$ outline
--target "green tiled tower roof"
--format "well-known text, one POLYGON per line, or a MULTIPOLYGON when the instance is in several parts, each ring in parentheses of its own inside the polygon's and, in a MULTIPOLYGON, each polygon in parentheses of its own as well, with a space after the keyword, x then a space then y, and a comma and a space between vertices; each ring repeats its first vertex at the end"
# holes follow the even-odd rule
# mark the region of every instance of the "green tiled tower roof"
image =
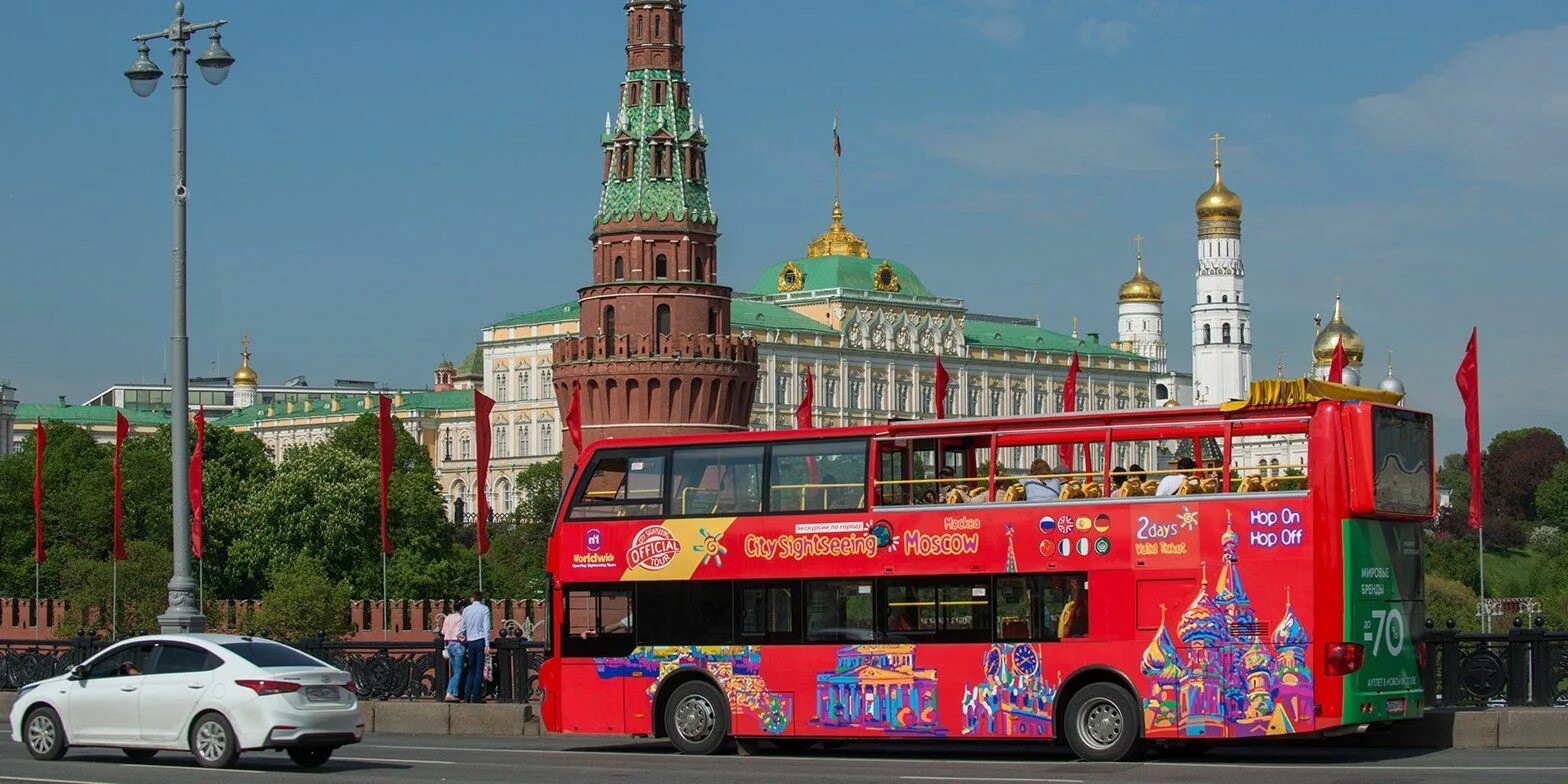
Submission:
POLYGON ((672 220, 714 224, 718 220, 708 193, 705 172, 694 179, 686 177, 694 155, 699 171, 707 139, 700 118, 688 103, 679 106, 677 95, 687 95, 687 84, 681 70, 647 68, 627 71, 624 80, 629 90, 635 85, 637 101, 629 107, 624 100, 615 116, 607 115, 601 142, 611 154, 610 173, 603 189, 594 225, 637 220, 672 220), (617 176, 619 146, 634 141, 629 177, 617 176), (668 165, 670 176, 653 177, 654 149, 667 149, 672 158, 668 165))

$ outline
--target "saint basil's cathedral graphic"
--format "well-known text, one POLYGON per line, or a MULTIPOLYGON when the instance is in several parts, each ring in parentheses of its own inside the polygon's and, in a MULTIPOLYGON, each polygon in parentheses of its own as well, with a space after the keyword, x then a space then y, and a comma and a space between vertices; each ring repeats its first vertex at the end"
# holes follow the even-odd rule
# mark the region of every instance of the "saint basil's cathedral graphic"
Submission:
POLYGON ((1256 618, 1241 579, 1237 554, 1238 537, 1228 519, 1222 542, 1224 555, 1217 588, 1210 596, 1206 565, 1199 593, 1177 621, 1178 647, 1168 631, 1163 604, 1159 630, 1146 648, 1139 667, 1149 682, 1143 705, 1145 727, 1152 732, 1175 730, 1178 735, 1208 737, 1239 737, 1297 732, 1310 729, 1313 722, 1313 681, 1306 657, 1309 635, 1292 608, 1288 586, 1284 616, 1271 633, 1256 618))

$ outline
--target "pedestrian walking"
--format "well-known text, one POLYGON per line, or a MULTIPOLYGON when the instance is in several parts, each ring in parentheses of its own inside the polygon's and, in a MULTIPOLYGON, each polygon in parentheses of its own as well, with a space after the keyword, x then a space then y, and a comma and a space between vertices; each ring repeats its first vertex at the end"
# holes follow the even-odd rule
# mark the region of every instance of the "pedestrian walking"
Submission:
POLYGON ((491 616, 490 609, 478 591, 471 593, 471 602, 461 613, 461 629, 465 651, 463 701, 474 703, 483 703, 483 680, 486 654, 491 631, 491 616))
POLYGON ((456 599, 451 602, 453 609, 444 616, 441 627, 441 632, 445 648, 443 653, 449 662, 451 673, 446 689, 445 702, 458 702, 462 700, 464 663, 466 648, 464 644, 462 614, 460 608, 462 599, 456 599))

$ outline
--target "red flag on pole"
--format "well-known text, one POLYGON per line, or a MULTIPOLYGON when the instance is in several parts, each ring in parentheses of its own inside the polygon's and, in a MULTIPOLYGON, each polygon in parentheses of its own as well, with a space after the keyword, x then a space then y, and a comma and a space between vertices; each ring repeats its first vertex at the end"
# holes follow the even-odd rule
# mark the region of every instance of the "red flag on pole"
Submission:
POLYGON ((33 489, 33 499, 35 515, 35 564, 41 564, 45 559, 45 551, 43 541, 43 526, 42 509, 43 487, 43 462, 46 444, 46 434, 40 418, 35 421, 35 473, 33 489))
POLYGON ((392 401, 384 395, 378 395, 379 476, 380 524, 381 547, 383 554, 391 554, 393 549, 388 530, 388 491, 389 479, 392 471, 395 442, 392 414, 392 401))
POLYGON ((838 118, 836 110, 835 114, 833 130, 833 145, 836 158, 842 156, 842 148, 840 138, 838 132, 838 118))
MULTIPOLYGON (((1080 367, 1078 352, 1074 351, 1072 355, 1068 371, 1062 389, 1062 413, 1076 411, 1077 379, 1080 367)), ((1062 468, 1071 472, 1073 460, 1073 451, 1070 444, 1060 444, 1058 448, 1058 458, 1062 468)), ((1086 446, 1085 450, 1086 466, 1087 466, 1088 451, 1086 446)))
POLYGON ((129 429, 129 424, 122 412, 116 412, 116 435, 113 462, 113 482, 114 486, 113 509, 113 525, 112 556, 113 560, 127 560, 124 544, 122 528, 123 515, 122 498, 122 478, 120 465, 121 451, 129 429))
POLYGON ((814 427, 813 412, 814 390, 814 382, 812 370, 808 367, 805 372, 804 383, 805 388, 800 402, 795 412, 795 424, 798 429, 810 429, 814 427))
POLYGON ((491 415, 496 402, 475 388, 474 393, 475 425, 475 439, 477 451, 476 471, 477 475, 477 509, 476 525, 478 554, 483 555, 489 550, 489 543, 487 525, 489 517, 489 504, 487 492, 488 469, 492 448, 491 415))
POLYGON ((934 404, 937 419, 945 418, 946 414, 945 404, 950 377, 941 360, 940 355, 936 359, 934 394, 935 399, 934 404))
POLYGON ((1344 369, 1346 365, 1346 358, 1344 353, 1342 341, 1336 341, 1334 351, 1328 373, 1327 380, 1334 383, 1344 383, 1343 378, 1344 369))
POLYGON ((191 518, 191 553, 198 559, 203 558, 204 532, 204 511, 202 485, 205 424, 204 407, 194 416, 195 434, 194 450, 189 464, 188 477, 191 518))
POLYGON ((580 385, 578 381, 573 380, 572 394, 566 416, 566 426, 575 450, 580 452, 582 448, 582 420, 580 402, 580 385))
POLYGON ((1481 529, 1483 519, 1482 488, 1481 436, 1479 417, 1479 392, 1477 331, 1474 327, 1464 355, 1456 374, 1456 380, 1464 405, 1464 419, 1466 434, 1466 451, 1471 481, 1469 509, 1469 524, 1472 529, 1481 529))

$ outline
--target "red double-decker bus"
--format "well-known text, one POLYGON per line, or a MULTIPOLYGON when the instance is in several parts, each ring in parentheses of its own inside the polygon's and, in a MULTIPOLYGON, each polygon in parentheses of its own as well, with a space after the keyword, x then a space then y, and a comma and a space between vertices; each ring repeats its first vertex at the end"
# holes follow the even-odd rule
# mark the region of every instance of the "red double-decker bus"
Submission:
POLYGON ((552 533, 547 564, 554 624, 551 656, 542 669, 544 720, 549 731, 667 736, 683 753, 715 753, 732 737, 747 754, 765 740, 786 748, 849 738, 1063 739, 1085 760, 1122 760, 1144 742, 1183 746, 1233 738, 1331 733, 1422 714, 1418 632, 1423 622, 1420 523, 1435 514, 1431 416, 1379 402, 1378 391, 1301 381, 1275 383, 1246 404, 1000 419, 895 422, 882 426, 597 442, 580 455, 552 533), (1293 464, 1249 457, 1294 450, 1305 458, 1293 464))

